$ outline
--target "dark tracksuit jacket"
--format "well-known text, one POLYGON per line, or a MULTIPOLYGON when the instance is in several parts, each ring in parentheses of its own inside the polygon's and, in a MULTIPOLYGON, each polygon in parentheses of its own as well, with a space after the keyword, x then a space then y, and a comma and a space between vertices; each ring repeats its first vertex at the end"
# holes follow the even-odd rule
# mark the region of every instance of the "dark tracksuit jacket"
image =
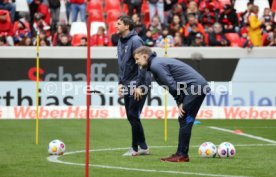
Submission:
MULTIPOLYGON (((175 59, 168 58, 156 57, 156 56, 155 52, 150 56, 148 66, 148 70, 151 71, 154 77, 158 83, 160 85, 164 85, 168 87, 170 93, 175 99, 178 105, 182 103, 184 104, 184 109, 187 114, 188 112, 189 114, 189 110, 185 110, 189 108, 188 104, 192 102, 199 95, 191 95, 190 93, 190 89, 192 85, 195 86, 201 86, 202 90, 204 86, 208 86, 207 91, 209 91, 209 89, 207 81, 196 71, 193 68, 186 64, 182 62, 175 59), (186 95, 182 91, 178 96, 177 91, 177 83, 181 83, 179 82, 184 83, 188 86, 186 90, 190 94, 186 95), (186 97, 186 101, 182 102, 186 97)), ((190 110, 193 112, 191 116, 195 117, 198 110, 190 110)), ((202 101, 199 106, 200 107, 202 101)))
POLYGON ((143 85, 149 85, 151 82, 151 77, 150 72, 144 69, 141 70, 135 62, 133 55, 134 50, 144 44, 143 41, 137 34, 133 29, 126 38, 120 38, 117 48, 118 55, 119 75, 119 84, 122 84, 126 86, 130 84, 132 82, 136 82, 135 84, 136 86, 143 85))

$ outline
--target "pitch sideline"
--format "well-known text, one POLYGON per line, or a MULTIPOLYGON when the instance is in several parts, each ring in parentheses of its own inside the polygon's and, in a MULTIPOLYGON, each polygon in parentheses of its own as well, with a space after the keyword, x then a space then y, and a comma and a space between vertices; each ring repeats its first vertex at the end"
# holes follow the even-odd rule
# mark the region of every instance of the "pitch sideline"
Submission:
POLYGON ((274 140, 269 139, 258 136, 253 135, 245 133, 238 133, 240 134, 235 133, 235 131, 228 129, 218 127, 212 126, 208 126, 208 128, 220 131, 227 132, 229 133, 238 135, 247 137, 248 138, 254 139, 262 141, 267 142, 274 144, 276 144, 276 141, 274 140))

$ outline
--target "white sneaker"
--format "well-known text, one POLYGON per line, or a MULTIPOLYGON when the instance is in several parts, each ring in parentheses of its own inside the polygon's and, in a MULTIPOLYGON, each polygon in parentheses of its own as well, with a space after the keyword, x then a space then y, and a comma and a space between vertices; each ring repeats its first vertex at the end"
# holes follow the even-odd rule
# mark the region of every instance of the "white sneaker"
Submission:
POLYGON ((136 156, 140 154, 138 152, 133 150, 133 148, 130 148, 127 152, 122 155, 123 156, 136 156))
POLYGON ((138 151, 138 154, 141 155, 149 155, 150 154, 149 149, 150 148, 145 149, 141 149, 141 147, 138 151))

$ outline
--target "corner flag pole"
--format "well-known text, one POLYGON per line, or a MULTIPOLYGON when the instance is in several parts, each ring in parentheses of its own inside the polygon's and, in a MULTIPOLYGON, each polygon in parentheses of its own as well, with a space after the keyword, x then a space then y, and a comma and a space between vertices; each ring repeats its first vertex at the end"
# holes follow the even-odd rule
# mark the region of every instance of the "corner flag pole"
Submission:
POLYGON ((85 154, 86 152, 85 170, 85 177, 89 177, 89 159, 90 133, 90 114, 91 96, 90 88, 91 70, 91 53, 90 48, 91 50, 90 32, 91 28, 90 23, 90 15, 88 15, 87 22, 87 55, 86 74, 87 79, 86 92, 86 104, 87 108, 86 113, 86 147, 85 154))
MULTIPOLYGON (((167 112, 167 91, 165 88, 164 97, 164 141, 167 142, 168 138, 168 127, 167 112)), ((168 41, 167 36, 164 40, 165 58, 166 57, 168 57, 168 41)))
POLYGON ((39 95, 38 97, 39 91, 39 80, 40 80, 39 76, 39 72, 40 58, 39 54, 40 50, 39 46, 40 44, 39 31, 37 31, 36 42, 36 144, 38 144, 39 140, 38 136, 39 134, 39 116, 38 118, 39 114, 39 95))

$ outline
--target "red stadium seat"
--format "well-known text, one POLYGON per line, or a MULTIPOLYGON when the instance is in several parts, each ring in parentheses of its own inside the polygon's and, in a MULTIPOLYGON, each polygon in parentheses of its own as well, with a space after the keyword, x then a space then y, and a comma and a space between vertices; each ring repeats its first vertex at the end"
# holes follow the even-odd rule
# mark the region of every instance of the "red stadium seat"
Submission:
POLYGON ((147 2, 145 2, 142 4, 142 8, 141 8, 143 13, 148 13, 149 11, 149 7, 147 2))
POLYGON ((111 10, 107 11, 107 17, 106 22, 109 23, 115 21, 117 21, 118 17, 121 15, 121 11, 117 10, 113 9, 115 10, 111 10))
POLYGON ((112 35, 117 32, 116 25, 116 21, 112 21, 114 22, 108 23, 108 27, 107 34, 109 39, 109 43, 108 46, 112 46, 112 44, 111 40, 112 42, 111 37, 112 35))
POLYGON ((231 42, 231 46, 239 46, 239 42, 240 38, 238 34, 236 33, 226 33, 225 35, 230 42, 231 42))
POLYGON ((142 12, 144 15, 143 21, 147 27, 148 27, 150 23, 150 19, 149 10, 148 3, 146 2, 145 1, 142 5, 142 12))
POLYGON ((219 1, 222 5, 223 6, 227 4, 232 4, 231 1, 232 0, 219 0, 219 1))
POLYGON ((129 5, 125 4, 123 6, 123 12, 126 14, 128 14, 128 6, 129 5))
POLYGON ((93 9, 92 9, 88 11, 89 15, 91 15, 91 22, 96 21, 104 21, 103 12, 104 11, 93 9))
POLYGON ((107 35, 110 36, 115 33, 117 32, 116 25, 116 21, 113 22, 109 23, 108 22, 108 26, 107 35))
POLYGON ((87 11, 89 11, 91 9, 103 10, 102 1, 98 0, 89 0, 91 1, 87 3, 87 11))
POLYGON ((83 34, 75 34, 74 36, 73 34, 72 41, 71 42, 72 46, 79 46, 80 44, 81 38, 83 37, 87 37, 87 35, 83 34))
POLYGON ((107 11, 113 9, 121 10, 120 7, 120 0, 106 0, 105 3, 105 10, 107 11))

